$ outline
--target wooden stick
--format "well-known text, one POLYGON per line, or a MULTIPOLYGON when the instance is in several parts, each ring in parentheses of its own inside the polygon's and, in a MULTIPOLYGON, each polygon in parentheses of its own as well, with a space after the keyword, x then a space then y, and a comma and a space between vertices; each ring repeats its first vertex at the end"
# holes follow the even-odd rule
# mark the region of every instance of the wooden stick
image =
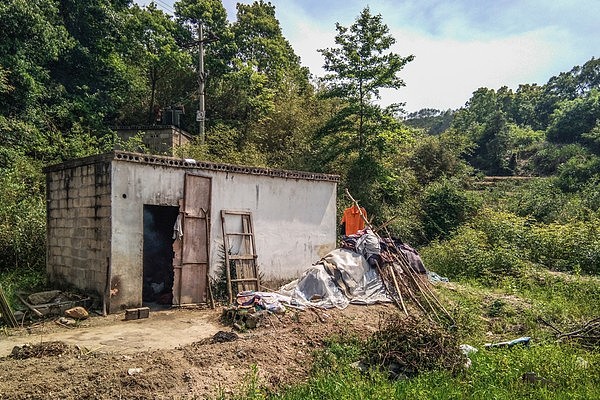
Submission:
POLYGON ((554 330, 558 335, 562 335, 562 331, 561 331, 551 324, 545 320, 541 317, 537 317, 539 318, 537 319, 546 325, 554 330))
POLYGON ((36 309, 26 301, 25 301, 23 297, 18 294, 16 294, 20 301, 39 317, 43 317, 43 314, 39 311, 36 309))
POLYGON ((396 277, 395 272, 392 265, 392 267, 390 269, 391 274, 394 284, 396 291, 400 299, 400 301, 404 312, 408 317, 408 313, 402 297, 402 296, 396 277))
POLYGON ((375 233, 380 230, 385 228, 391 223, 399 217, 399 215, 395 215, 397 216, 394 216, 390 219, 380 226, 374 229, 373 232, 375 233))
POLYGON ((382 271, 378 263, 377 262, 376 267, 377 271, 381 279, 383 284, 386 291, 390 296, 398 308, 401 308, 401 306, 398 302, 398 301, 389 288, 385 279, 382 271))
POLYGON ((15 328, 18 327, 18 323, 14 315, 2 288, 0 285, 0 313, 2 313, 2 317, 11 328, 15 328))

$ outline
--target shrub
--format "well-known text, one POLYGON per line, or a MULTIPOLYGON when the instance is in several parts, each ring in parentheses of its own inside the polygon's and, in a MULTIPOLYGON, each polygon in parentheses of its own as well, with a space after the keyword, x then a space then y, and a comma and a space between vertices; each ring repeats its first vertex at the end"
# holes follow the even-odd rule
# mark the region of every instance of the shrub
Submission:
POLYGON ((600 175, 600 157, 589 155, 585 156, 573 157, 559 167, 558 183, 562 190, 570 192, 574 192, 583 188, 588 181, 594 178, 598 179, 600 175))
POLYGON ((45 244, 46 226, 44 180, 39 163, 34 162, 27 157, 13 154, 11 166, 4 168, 0 168, 0 224, 0 272, 10 270, 14 268, 43 268, 45 261, 45 244))
POLYGON ((574 221, 564 224, 554 223, 547 225, 539 225, 532 228, 529 245, 531 256, 531 261, 541 264, 547 268, 566 271, 581 271, 592 274, 600 274, 600 219, 596 218, 589 221, 574 221))
POLYGON ((548 223, 556 220, 562 212, 564 205, 568 198, 566 194, 562 192, 558 186, 555 178, 540 178, 531 181, 516 190, 514 195, 509 198, 508 203, 508 207, 510 211, 522 217, 531 217, 540 222, 548 223))
POLYGON ((506 212, 498 212, 486 209, 468 225, 461 226, 450 239, 443 242, 437 241, 422 250, 421 254, 428 268, 454 279, 461 278, 473 278, 488 281, 495 281, 499 276, 508 275, 519 275, 524 266, 527 255, 528 233, 527 220, 506 212))
POLYGON ((426 187, 422 196, 422 204, 424 232, 428 240, 446 237, 461 224, 468 219, 477 207, 477 202, 475 198, 464 190, 455 182, 445 178, 432 183, 426 187))

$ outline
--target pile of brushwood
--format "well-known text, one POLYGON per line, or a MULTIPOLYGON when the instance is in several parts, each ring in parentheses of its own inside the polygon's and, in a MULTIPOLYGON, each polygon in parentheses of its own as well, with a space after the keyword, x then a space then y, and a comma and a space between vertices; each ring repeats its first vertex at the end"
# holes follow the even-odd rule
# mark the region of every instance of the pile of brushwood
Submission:
POLYGON ((454 374, 464 370, 467 359, 460 349, 456 337, 439 325, 426 318, 420 318, 411 316, 407 317, 395 313, 382 316, 379 330, 368 339, 364 350, 365 354, 362 364, 368 367, 388 371, 392 379, 400 378, 413 377, 422 372, 434 370, 446 370, 454 374))
POLYGON ((583 347, 591 349, 600 349, 600 316, 587 322, 582 326, 578 327, 567 332, 564 332, 542 318, 538 318, 541 322, 550 327, 555 331, 558 341, 572 341, 583 347))

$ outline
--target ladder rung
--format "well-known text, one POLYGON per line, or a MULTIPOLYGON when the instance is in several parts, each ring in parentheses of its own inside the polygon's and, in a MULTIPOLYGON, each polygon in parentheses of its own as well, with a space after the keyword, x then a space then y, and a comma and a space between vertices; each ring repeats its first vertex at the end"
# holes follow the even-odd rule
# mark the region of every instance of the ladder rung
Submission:
POLYGON ((258 279, 256 278, 242 278, 238 279, 231 279, 232 282, 254 282, 254 281, 258 282, 258 279))
POLYGON ((231 260, 253 260, 258 257, 256 256, 258 255, 253 255, 247 254, 249 255, 229 255, 228 259, 229 258, 231 260))
POLYGON ((251 214, 252 213, 245 211, 234 211, 222 210, 222 214, 223 213, 227 215, 233 215, 250 216, 251 214))
POLYGON ((229 233, 226 233, 226 235, 238 235, 249 236, 253 236, 253 233, 249 232, 233 232, 229 233))

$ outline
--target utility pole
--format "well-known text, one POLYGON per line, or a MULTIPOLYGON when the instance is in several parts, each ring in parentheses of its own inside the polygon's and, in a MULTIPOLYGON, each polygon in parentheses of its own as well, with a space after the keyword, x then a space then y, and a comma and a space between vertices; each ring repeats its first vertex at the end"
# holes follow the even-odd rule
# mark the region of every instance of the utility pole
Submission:
POLYGON ((205 140, 205 82, 206 78, 204 70, 204 36, 202 23, 199 20, 198 25, 198 43, 199 47, 198 66, 199 101, 198 112, 197 110, 196 120, 198 123, 198 134, 201 144, 204 144, 205 140))

